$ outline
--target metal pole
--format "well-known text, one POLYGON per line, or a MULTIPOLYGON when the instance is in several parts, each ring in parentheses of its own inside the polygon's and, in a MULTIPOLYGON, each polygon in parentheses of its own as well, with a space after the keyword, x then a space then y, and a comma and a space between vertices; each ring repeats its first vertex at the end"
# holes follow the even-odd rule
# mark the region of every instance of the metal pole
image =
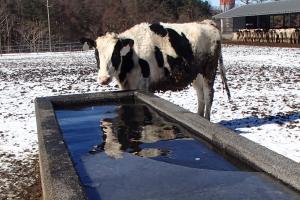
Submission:
POLYGON ((51 36, 50 21, 49 8, 49 4, 48 0, 47 1, 47 8, 48 22, 48 26, 49 40, 49 51, 51 52, 52 51, 51 40, 51 36))

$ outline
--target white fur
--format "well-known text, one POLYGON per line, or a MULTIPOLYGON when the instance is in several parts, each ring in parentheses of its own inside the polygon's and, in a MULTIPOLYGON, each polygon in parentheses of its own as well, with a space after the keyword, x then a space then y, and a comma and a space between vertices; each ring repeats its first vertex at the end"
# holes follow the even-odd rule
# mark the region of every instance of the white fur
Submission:
POLYGON ((113 69, 111 61, 111 56, 114 49, 114 47, 118 40, 115 33, 114 34, 109 33, 105 35, 97 38, 96 41, 96 47, 99 51, 100 64, 100 68, 98 73, 98 77, 99 79, 102 77, 110 77, 114 75, 113 72, 114 72, 113 69))

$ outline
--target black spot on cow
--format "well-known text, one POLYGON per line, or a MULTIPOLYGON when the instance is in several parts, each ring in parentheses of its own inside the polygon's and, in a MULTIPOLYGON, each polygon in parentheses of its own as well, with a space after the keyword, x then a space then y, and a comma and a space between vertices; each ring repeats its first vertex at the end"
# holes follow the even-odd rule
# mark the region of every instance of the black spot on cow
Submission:
POLYGON ((112 55, 111 60, 112 64, 116 71, 117 69, 118 71, 118 68, 121 62, 121 57, 120 52, 123 46, 121 41, 119 39, 115 45, 112 55))
POLYGON ((118 70, 118 68, 121 62, 121 57, 120 52, 122 48, 128 45, 132 48, 134 44, 134 40, 130 39, 119 39, 115 45, 112 55, 111 59, 112 63, 112 65, 116 68, 114 69, 118 70))
POLYGON ((152 24, 149 26, 151 31, 152 31, 156 34, 161 36, 164 37, 168 34, 168 32, 162 25, 158 23, 153 23, 155 24, 152 24))
POLYGON ((122 56, 122 61, 119 77, 119 79, 121 83, 125 81, 127 73, 128 73, 132 70, 134 66, 133 57, 133 51, 132 49, 124 56, 122 56))
POLYGON ((160 49, 156 46, 155 47, 155 57, 158 65, 161 69, 164 65, 164 60, 163 55, 160 49))
POLYGON ((189 66, 187 62, 181 57, 177 57, 175 58, 171 56, 167 55, 167 61, 171 69, 171 71, 177 70, 178 71, 185 71, 188 67, 189 66))
POLYGON ((189 63, 188 64, 186 60, 181 57, 177 57, 175 58, 171 56, 167 55, 167 61, 171 69, 171 78, 175 80, 175 82, 186 81, 184 80, 186 76, 186 75, 190 74, 193 67, 189 63))
POLYGON ((95 49, 95 56, 97 63, 97 68, 99 69, 100 68, 100 64, 99 53, 97 49, 95 49))
POLYGON ((169 40, 176 53, 179 57, 183 57, 187 62, 191 63, 194 57, 191 45, 189 41, 186 37, 184 33, 178 34, 175 30, 168 28, 167 30, 168 32, 169 40))
POLYGON ((168 69, 165 67, 164 68, 164 75, 167 79, 168 78, 170 77, 170 73, 168 69))
POLYGON ((150 75, 150 68, 148 62, 142 59, 138 59, 140 60, 138 61, 141 68, 142 74, 144 78, 148 78, 150 75))
POLYGON ((122 44, 123 47, 128 45, 132 48, 134 44, 134 40, 126 38, 127 39, 122 39, 120 40, 122 44))

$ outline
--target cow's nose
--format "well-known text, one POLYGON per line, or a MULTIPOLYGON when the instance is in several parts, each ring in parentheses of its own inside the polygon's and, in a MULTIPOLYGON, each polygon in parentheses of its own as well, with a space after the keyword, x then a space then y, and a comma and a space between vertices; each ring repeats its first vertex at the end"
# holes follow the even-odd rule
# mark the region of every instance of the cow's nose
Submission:
POLYGON ((99 83, 102 85, 108 85, 110 83, 111 79, 109 76, 102 76, 104 77, 99 77, 99 83))

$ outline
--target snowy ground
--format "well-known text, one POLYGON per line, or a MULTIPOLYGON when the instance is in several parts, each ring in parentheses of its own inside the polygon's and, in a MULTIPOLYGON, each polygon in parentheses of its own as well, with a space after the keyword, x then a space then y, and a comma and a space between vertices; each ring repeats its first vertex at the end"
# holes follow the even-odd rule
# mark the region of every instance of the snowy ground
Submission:
MULTIPOLYGON (((32 198, 38 178, 37 157, 38 152, 34 106, 34 98, 44 96, 114 90, 113 84, 109 87, 100 87, 96 82, 96 72, 95 61, 93 52, 68 52, 66 53, 14 54, 0 56, 0 180, 0 199, 17 199, 32 198)), ((295 49, 268 47, 224 46, 223 54, 228 80, 232 95, 232 102, 228 102, 226 95, 222 90, 220 78, 218 75, 215 86, 216 92, 212 112, 212 121, 224 125, 239 134, 265 146, 276 152, 300 163, 300 49, 295 49)), ((191 87, 179 92, 156 93, 162 97, 196 113, 197 104, 195 93, 191 87)))

